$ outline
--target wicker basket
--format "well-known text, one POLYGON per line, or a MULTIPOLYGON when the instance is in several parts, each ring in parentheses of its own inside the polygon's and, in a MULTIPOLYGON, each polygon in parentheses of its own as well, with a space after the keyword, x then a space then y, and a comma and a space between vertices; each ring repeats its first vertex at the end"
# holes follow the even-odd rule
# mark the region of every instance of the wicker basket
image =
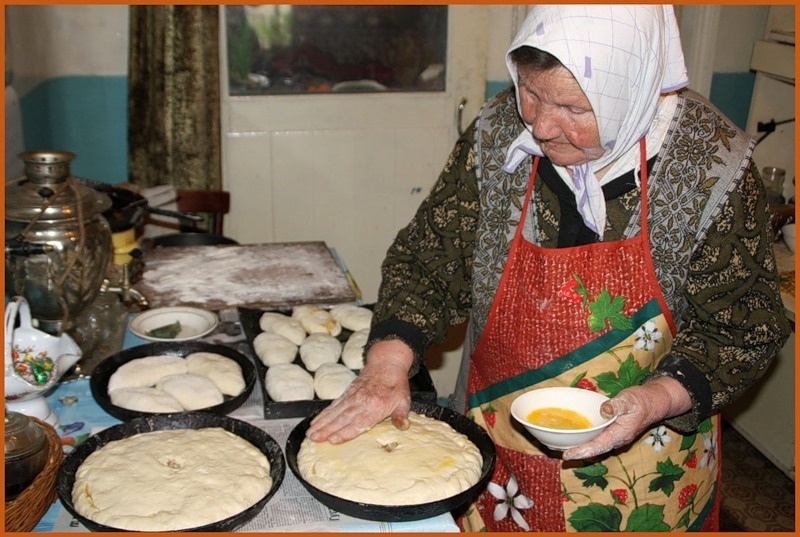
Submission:
POLYGON ((55 486, 56 479, 63 457, 61 441, 54 428, 50 425, 34 417, 30 417, 36 424, 42 427, 46 435, 49 453, 47 462, 42 470, 31 483, 12 502, 5 502, 5 532, 27 532, 32 530, 43 516, 57 497, 55 486))

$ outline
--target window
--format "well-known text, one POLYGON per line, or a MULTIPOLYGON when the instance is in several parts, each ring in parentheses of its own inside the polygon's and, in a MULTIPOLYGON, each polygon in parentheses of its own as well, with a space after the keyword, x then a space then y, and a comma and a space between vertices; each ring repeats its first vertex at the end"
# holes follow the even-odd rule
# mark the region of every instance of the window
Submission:
POLYGON ((447 28, 447 6, 408 6, 252 5, 243 6, 225 5, 229 90, 231 96, 289 94, 375 92, 445 92, 447 28))

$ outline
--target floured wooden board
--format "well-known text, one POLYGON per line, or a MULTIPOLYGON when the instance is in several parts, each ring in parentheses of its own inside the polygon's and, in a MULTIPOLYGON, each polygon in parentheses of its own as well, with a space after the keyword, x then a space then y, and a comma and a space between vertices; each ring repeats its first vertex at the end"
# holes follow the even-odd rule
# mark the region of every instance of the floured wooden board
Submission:
POLYGON ((142 278, 133 286, 149 300, 151 307, 186 305, 218 310, 230 307, 269 308, 283 307, 306 303, 333 304, 355 301, 356 297, 344 273, 324 242, 296 242, 249 245, 236 245, 169 247, 157 248, 145 254, 142 278))

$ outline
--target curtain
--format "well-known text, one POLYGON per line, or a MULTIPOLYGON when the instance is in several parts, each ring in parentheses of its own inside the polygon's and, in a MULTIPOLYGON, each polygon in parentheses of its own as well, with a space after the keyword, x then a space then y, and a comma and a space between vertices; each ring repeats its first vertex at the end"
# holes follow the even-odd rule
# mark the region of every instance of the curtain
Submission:
POLYGON ((143 187, 167 184, 180 188, 220 190, 222 186, 220 124, 219 61, 219 6, 140 5, 130 7, 128 85, 128 144, 130 182, 143 187))

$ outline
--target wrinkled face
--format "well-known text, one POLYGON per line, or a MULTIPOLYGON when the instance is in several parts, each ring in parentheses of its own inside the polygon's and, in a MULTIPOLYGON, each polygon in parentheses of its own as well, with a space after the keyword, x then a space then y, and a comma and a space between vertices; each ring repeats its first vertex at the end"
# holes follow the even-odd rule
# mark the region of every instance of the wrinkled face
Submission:
POLYGON ((588 99, 571 73, 564 66, 544 71, 537 71, 522 66, 518 68, 519 92, 523 120, 532 127, 532 133, 547 158, 557 165, 564 166, 578 165, 598 159, 605 152, 600 144, 599 132, 595 116, 588 99))

